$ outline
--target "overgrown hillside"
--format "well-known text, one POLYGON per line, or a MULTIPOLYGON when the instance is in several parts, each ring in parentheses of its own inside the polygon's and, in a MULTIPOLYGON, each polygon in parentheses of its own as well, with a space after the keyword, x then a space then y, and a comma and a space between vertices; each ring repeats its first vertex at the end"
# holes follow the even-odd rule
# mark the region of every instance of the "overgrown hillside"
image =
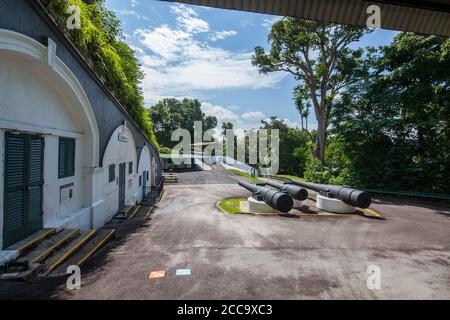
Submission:
POLYGON ((84 56, 93 69, 133 118, 149 138, 157 145, 156 138, 153 131, 153 126, 147 111, 144 106, 143 93, 140 84, 144 76, 132 49, 123 41, 123 36, 119 20, 114 13, 105 8, 104 1, 62 0, 42 0, 42 2, 58 23, 61 29, 66 33, 77 48, 84 56), (68 30, 66 25, 69 15, 66 8, 71 5, 79 6, 81 13, 81 29, 68 30))

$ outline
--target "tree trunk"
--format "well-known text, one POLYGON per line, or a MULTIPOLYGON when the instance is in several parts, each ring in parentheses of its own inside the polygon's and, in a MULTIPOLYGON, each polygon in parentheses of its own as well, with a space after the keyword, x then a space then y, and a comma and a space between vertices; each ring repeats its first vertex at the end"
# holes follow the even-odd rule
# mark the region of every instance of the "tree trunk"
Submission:
POLYGON ((303 120, 303 116, 301 116, 301 125, 302 131, 304 129, 303 120))
POLYGON ((325 149, 326 143, 326 139, 327 119, 326 114, 324 114, 321 110, 317 116, 318 126, 316 141, 316 144, 314 152, 314 158, 319 159, 322 163, 324 160, 325 149))
POLYGON ((306 131, 308 131, 308 117, 309 116, 305 117, 305 123, 306 131))

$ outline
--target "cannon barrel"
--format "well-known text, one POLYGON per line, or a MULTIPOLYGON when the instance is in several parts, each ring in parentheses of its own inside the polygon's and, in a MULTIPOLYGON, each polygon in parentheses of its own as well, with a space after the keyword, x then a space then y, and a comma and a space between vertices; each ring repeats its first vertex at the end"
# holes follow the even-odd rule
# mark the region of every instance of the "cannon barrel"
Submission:
POLYGON ((291 197, 287 194, 267 187, 259 186, 243 181, 239 181, 239 185, 245 188, 253 193, 253 197, 259 201, 263 201, 270 206, 275 209, 279 211, 284 213, 288 212, 292 209, 293 205, 293 201, 291 197))
POLYGON ((308 197, 308 193, 306 189, 302 187, 293 184, 287 183, 281 183, 271 181, 267 182, 266 183, 266 184, 275 188, 282 192, 289 194, 292 198, 297 200, 302 201, 306 200, 308 197))
POLYGON ((293 184, 307 188, 316 191, 320 193, 325 193, 346 203, 353 206, 363 208, 368 208, 371 203, 371 196, 368 192, 350 188, 337 185, 329 185, 319 184, 302 181, 294 180, 290 180, 293 184))

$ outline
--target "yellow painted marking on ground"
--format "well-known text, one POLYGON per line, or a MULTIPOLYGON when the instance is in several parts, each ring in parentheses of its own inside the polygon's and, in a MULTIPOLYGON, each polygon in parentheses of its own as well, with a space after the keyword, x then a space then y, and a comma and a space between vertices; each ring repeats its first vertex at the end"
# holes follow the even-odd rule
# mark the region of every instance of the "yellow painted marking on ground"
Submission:
POLYGON ((339 217, 343 216, 344 217, 348 217, 355 216, 355 214, 342 214, 324 213, 309 214, 303 213, 294 213, 294 215, 301 216, 328 216, 339 217))
POLYGON ((56 233, 56 229, 52 228, 53 229, 48 229, 48 231, 35 238, 31 240, 27 243, 23 245, 16 249, 14 249, 22 253, 22 251, 23 251, 30 247, 46 238, 50 235, 54 233, 56 233))
POLYGON ((149 279, 160 278, 165 277, 165 273, 167 272, 163 271, 154 271, 149 274, 149 279))
POLYGON ((377 217, 382 217, 381 215, 373 210, 369 209, 363 209, 363 211, 377 217))
POLYGON ((138 205, 131 215, 127 218, 130 220, 134 218, 134 217, 137 213, 141 206, 139 205, 138 205))
POLYGON ((91 230, 74 246, 62 256, 47 269, 47 272, 50 272, 66 260, 81 247, 88 241, 93 237, 96 232, 96 230, 91 230))
POLYGON ((147 213, 146 212, 145 219, 147 219, 149 217, 153 210, 153 206, 152 209, 151 207, 147 213))
POLYGON ((102 241, 101 241, 81 259, 80 260, 77 264, 79 266, 81 265, 90 257, 111 238, 115 234, 115 230, 113 229, 112 229, 102 241))
POLYGON ((81 230, 79 229, 73 229, 69 234, 59 241, 51 246, 46 250, 32 260, 31 263, 37 263, 43 260, 51 253, 59 247, 64 243, 71 238, 77 233, 81 230))

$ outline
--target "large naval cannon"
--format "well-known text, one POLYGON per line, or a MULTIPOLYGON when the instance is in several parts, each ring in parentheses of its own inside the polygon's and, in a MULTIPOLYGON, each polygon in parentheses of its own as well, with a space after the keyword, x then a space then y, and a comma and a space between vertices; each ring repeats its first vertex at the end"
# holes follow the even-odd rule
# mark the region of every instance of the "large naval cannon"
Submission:
POLYGON ((271 188, 256 185, 242 181, 239 181, 239 185, 245 188, 253 193, 253 198, 259 201, 262 201, 274 209, 284 213, 288 212, 292 209, 293 205, 293 201, 291 197, 287 194, 271 188))
POLYGON ((356 207, 363 208, 368 208, 371 203, 371 195, 367 192, 359 190, 341 186, 335 185, 327 185, 312 183, 303 181, 293 180, 289 180, 294 184, 300 186, 319 192, 320 195, 330 198, 335 198, 342 201, 347 204, 356 207))
POLYGON ((307 199, 308 197, 308 191, 304 188, 297 185, 292 184, 288 183, 280 183, 271 181, 267 181, 266 184, 275 188, 282 192, 289 194, 292 198, 296 200, 303 201, 307 199))

